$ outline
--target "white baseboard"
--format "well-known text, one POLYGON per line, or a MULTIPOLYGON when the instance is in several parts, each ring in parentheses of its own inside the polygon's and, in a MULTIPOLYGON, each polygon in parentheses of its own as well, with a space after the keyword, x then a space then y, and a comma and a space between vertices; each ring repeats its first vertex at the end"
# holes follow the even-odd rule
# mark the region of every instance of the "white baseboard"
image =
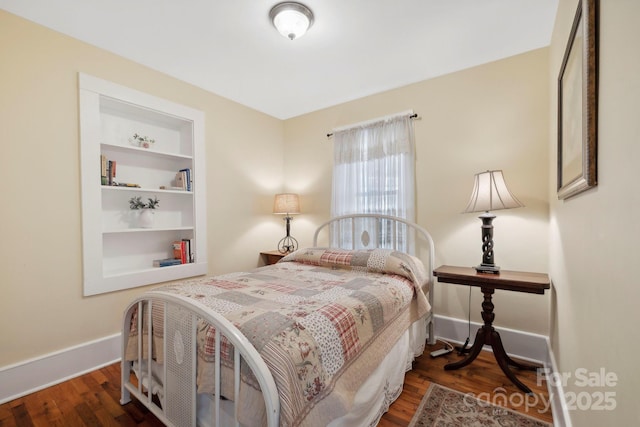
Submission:
MULTIPOLYGON (((500 334, 506 350, 510 356, 536 363, 540 363, 552 373, 557 373, 557 368, 548 336, 493 326, 500 334)), ((450 317, 435 315, 435 337, 457 344, 463 344, 469 335, 472 344, 478 329, 483 325, 473 322, 471 324, 471 333, 469 334, 469 325, 468 321, 450 317)), ((547 384, 555 426, 572 427, 564 393, 560 381, 547 382, 547 384)), ((485 349, 491 351, 490 347, 485 346, 485 349)))
MULTIPOLYGON (((551 401, 551 405, 554 421, 554 425, 560 427, 572 427, 572 425, 568 407, 566 403, 565 395, 563 390, 562 381, 553 381, 553 385, 548 381, 548 390, 551 401)), ((547 346, 549 349, 549 362, 545 366, 550 369, 551 372, 555 374, 558 372, 556 362, 551 347, 549 339, 547 337, 547 346)))
MULTIPOLYGON (((0 404, 4 403, 119 361, 121 354, 121 333, 106 337, 12 365, 0 368, 0 404)), ((548 337, 541 335, 504 328, 495 327, 500 333, 507 350, 511 356, 542 364, 553 373, 557 373, 557 368, 548 337)), ((462 344, 468 335, 468 322, 460 319, 435 315, 435 335, 450 342, 462 344)), ((556 385, 548 383, 555 426, 571 427, 571 422, 560 381, 555 381, 556 385)), ((481 325, 477 323, 471 323, 471 340, 473 340, 477 330, 481 325)))
MULTIPOLYGON (((547 365, 549 352, 548 345, 548 336, 493 326, 499 332, 506 350, 510 356, 516 357, 524 360, 547 365)), ((460 344, 463 344, 469 334, 469 325, 466 320, 436 315, 435 318, 435 335, 440 338, 460 344)), ((473 322, 471 323, 470 344, 472 344, 478 329, 483 325, 473 322)), ((490 351, 492 347, 485 347, 485 349, 490 351)))
POLYGON ((51 353, 15 364, 0 368, 0 404, 4 403, 92 371, 116 362, 120 360, 121 352, 121 333, 110 336, 51 353))

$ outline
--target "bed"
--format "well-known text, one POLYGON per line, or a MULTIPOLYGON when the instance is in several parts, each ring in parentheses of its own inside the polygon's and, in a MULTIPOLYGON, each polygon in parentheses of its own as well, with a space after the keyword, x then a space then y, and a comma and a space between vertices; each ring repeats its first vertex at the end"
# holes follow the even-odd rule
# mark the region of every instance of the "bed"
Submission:
POLYGON ((129 403, 132 395, 168 426, 338 426, 375 425, 401 392, 405 372, 410 369, 413 359, 424 351, 425 341, 435 342, 432 311, 434 246, 430 234, 418 225, 390 216, 360 214, 337 217, 321 225, 315 232, 312 246, 287 255, 278 263, 249 271, 187 280, 162 286, 146 292, 128 305, 123 316, 122 371, 121 404, 129 403), (342 243, 320 245, 338 234, 342 243))

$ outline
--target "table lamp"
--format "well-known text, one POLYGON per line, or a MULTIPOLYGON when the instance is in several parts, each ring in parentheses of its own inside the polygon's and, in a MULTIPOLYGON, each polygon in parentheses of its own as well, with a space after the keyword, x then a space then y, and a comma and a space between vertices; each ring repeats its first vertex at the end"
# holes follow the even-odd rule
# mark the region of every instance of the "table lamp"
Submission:
POLYGON ((289 215, 295 214, 299 214, 300 212, 299 198, 297 194, 287 193, 275 194, 273 213, 285 215, 283 219, 286 221, 286 236, 279 241, 278 246, 278 251, 283 254, 295 251, 298 246, 297 240, 290 235, 290 223, 293 218, 289 215))
POLYGON ((495 217, 490 211, 505 209, 515 208, 524 206, 508 189, 501 170, 494 170, 476 174, 471 197, 467 206, 463 213, 485 212, 478 217, 482 220, 482 248, 483 252, 482 263, 475 267, 476 271, 483 273, 491 273, 498 274, 500 268, 494 264, 494 260, 493 227, 492 222, 495 217))

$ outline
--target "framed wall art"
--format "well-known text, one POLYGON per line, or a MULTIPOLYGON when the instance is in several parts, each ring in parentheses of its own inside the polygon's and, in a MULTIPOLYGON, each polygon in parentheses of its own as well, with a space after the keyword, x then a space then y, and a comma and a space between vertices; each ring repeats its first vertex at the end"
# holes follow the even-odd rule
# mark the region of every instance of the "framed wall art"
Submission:
POLYGON ((597 185, 597 91, 597 68, 598 64, 597 37, 597 0, 580 0, 577 9, 564 55, 558 78, 558 132, 557 193, 559 199, 567 199, 597 185))

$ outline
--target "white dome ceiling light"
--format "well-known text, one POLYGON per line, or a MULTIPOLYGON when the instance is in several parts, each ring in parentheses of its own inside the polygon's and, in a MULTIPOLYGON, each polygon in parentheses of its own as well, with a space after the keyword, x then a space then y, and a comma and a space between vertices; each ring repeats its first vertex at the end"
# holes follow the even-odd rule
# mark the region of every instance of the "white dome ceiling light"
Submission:
POLYGON ((283 2, 274 6, 269 12, 269 16, 275 28, 284 36, 292 40, 303 36, 313 23, 313 14, 311 10, 303 4, 295 2, 283 2))

